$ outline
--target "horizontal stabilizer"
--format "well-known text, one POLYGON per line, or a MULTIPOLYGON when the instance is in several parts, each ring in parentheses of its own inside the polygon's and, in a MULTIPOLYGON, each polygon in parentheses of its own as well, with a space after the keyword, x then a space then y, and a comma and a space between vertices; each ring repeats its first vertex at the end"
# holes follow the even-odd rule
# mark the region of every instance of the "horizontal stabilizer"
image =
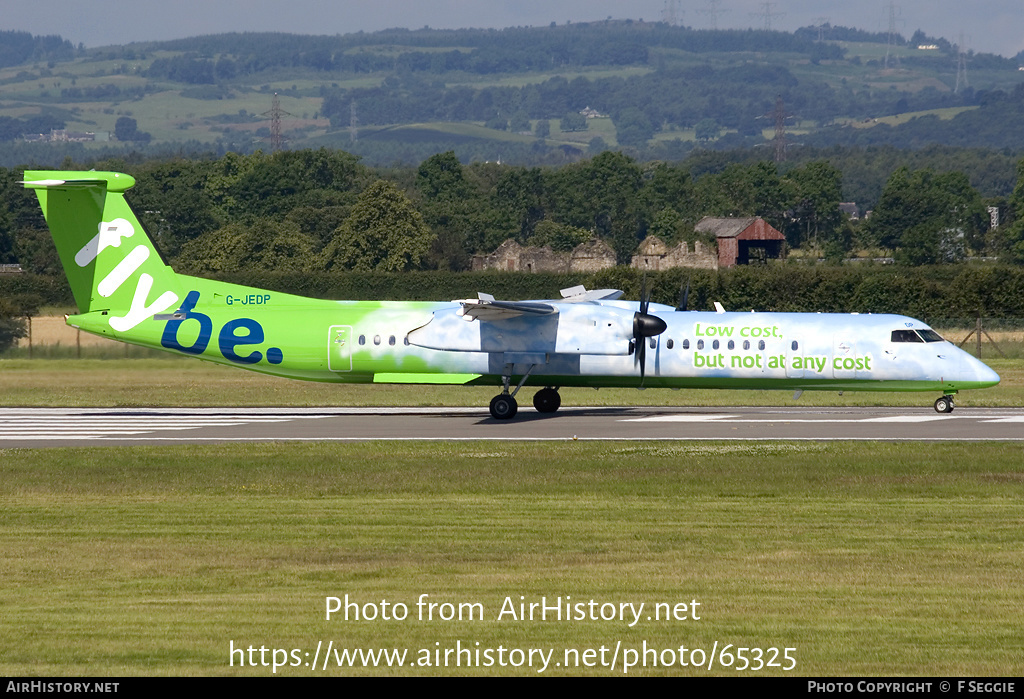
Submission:
POLYGON ((106 186, 106 180, 102 179, 70 180, 63 180, 49 179, 51 180, 21 181, 29 189, 42 188, 62 188, 79 187, 102 186, 106 186))
POLYGON ((129 175, 121 173, 87 171, 62 173, 58 171, 26 171, 24 175, 28 178, 39 174, 39 179, 27 179, 20 181, 27 189, 81 189, 95 187, 104 187, 111 192, 123 192, 135 185, 135 179, 129 175), (74 175, 73 177, 55 178, 46 175, 61 174, 74 175))

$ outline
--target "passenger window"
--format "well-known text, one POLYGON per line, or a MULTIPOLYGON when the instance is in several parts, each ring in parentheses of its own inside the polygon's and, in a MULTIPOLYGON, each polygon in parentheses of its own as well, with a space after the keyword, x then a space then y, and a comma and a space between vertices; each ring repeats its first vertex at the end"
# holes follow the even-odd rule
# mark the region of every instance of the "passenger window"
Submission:
POLYGON ((697 341, 697 350, 703 350, 704 348, 704 342, 702 339, 697 341))
POLYGON ((765 350, 765 342, 766 341, 762 340, 758 342, 758 349, 761 350, 765 350))
POLYGON ((393 335, 389 337, 388 345, 393 346, 396 344, 396 339, 393 335))
POLYGON ((667 347, 669 350, 673 349, 674 345, 674 341, 670 338, 667 342, 667 347))
POLYGON ((735 344, 733 340, 730 340, 727 345, 728 350, 734 350, 735 348, 735 344))
POLYGON ((374 344, 376 345, 380 345, 381 341, 381 339, 380 335, 375 335, 373 339, 374 344))
POLYGON ((358 339, 358 344, 361 345, 365 345, 365 341, 366 341, 365 335, 360 335, 358 339))
POLYGON ((683 344, 682 346, 684 350, 689 350, 689 346, 690 344, 688 339, 684 339, 683 344))
POLYGON ((745 350, 749 350, 750 348, 750 344, 749 340, 745 340, 743 344, 743 349, 745 350))
POLYGON ((714 340, 712 344, 713 349, 718 350, 720 346, 720 341, 718 340, 714 340))
POLYGON ((410 344, 410 342, 408 336, 406 336, 403 341, 405 346, 409 346, 410 344))
POLYGON ((794 340, 791 344, 791 348, 793 351, 797 351, 799 347, 798 341, 794 340))

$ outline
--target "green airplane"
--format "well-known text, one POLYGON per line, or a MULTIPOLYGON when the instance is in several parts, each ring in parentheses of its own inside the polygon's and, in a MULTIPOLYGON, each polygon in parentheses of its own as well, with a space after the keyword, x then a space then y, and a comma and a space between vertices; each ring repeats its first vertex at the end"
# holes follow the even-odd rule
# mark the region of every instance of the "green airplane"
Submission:
POLYGON ((538 412, 551 413, 560 407, 559 387, 724 388, 807 390, 925 391, 941 393, 933 405, 938 412, 952 412, 957 391, 996 385, 1000 378, 988 366, 944 340, 923 322, 900 315, 780 313, 697 312, 686 310, 685 293, 679 307, 651 303, 645 290, 639 302, 623 301, 621 290, 562 289, 560 300, 502 301, 481 293, 478 298, 441 302, 380 302, 319 300, 178 274, 165 264, 123 196, 135 179, 117 172, 25 171, 24 185, 36 191, 80 312, 66 319, 72 327, 124 342, 179 353, 278 376, 326 382, 493 385, 503 387, 490 403, 491 416, 501 421, 517 415, 516 393, 525 385, 540 386, 532 401, 538 412))

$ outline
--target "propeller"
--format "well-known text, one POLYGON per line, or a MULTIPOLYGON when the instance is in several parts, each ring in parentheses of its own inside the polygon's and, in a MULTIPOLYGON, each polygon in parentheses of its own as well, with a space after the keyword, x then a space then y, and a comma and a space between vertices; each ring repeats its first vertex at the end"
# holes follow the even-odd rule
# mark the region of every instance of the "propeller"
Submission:
POLYGON ((690 289, 690 278, 688 277, 686 281, 685 286, 681 285, 680 294, 680 302, 676 309, 676 311, 684 312, 688 310, 688 297, 690 289))
POLYGON ((640 366, 641 387, 645 378, 647 338, 656 336, 667 330, 667 325, 664 320, 647 312, 649 307, 650 296, 646 288, 646 275, 643 276, 641 284, 639 311, 634 314, 633 329, 634 345, 638 350, 635 356, 640 366))

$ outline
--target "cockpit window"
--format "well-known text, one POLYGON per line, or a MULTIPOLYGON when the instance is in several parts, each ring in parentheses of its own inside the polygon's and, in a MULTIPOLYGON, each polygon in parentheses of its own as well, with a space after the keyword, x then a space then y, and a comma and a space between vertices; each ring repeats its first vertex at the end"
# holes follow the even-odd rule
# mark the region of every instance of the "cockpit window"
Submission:
POLYGON ((913 330, 906 329, 908 330, 893 330, 891 334, 891 342, 896 343, 905 343, 909 342, 918 343, 924 342, 919 335, 913 330))
POLYGON ((929 329, 922 329, 917 331, 926 342, 941 342, 945 340, 938 333, 933 330, 929 329))

